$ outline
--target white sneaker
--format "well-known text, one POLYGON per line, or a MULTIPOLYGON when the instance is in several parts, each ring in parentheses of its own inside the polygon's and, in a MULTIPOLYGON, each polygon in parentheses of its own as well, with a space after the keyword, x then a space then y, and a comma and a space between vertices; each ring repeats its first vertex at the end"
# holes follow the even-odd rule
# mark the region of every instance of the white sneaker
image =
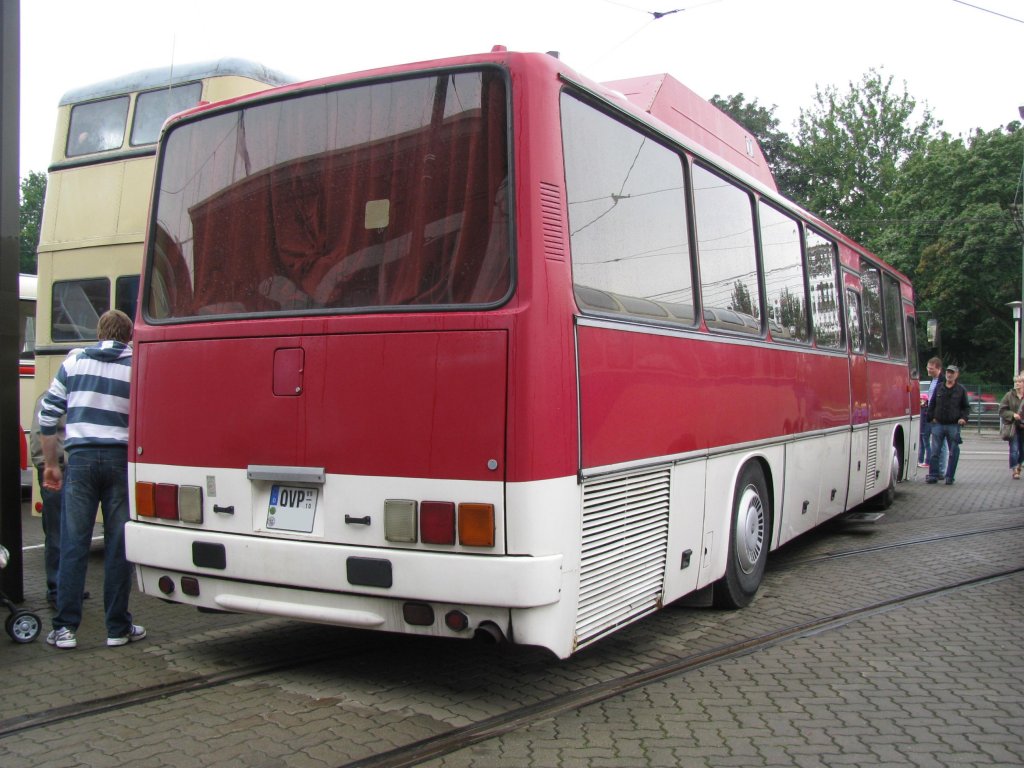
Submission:
POLYGON ((53 630, 47 635, 46 640, 47 643, 62 649, 74 649, 77 645, 77 640, 75 632, 66 626, 53 630))
POLYGON ((107 646, 114 647, 126 645, 126 644, 144 639, 147 635, 145 628, 140 625, 133 624, 128 634, 121 637, 108 637, 106 642, 107 646))

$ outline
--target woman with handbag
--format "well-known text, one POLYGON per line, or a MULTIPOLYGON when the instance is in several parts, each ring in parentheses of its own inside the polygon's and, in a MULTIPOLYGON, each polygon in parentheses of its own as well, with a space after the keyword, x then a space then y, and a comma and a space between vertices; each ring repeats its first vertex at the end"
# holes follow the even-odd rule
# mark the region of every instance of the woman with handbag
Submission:
POLYGON ((1024 457, 1024 423, 1022 423, 1022 402, 1024 402, 1024 370, 1013 379, 1013 388, 1007 392, 1000 403, 1000 436, 1009 442, 1009 462, 1011 473, 1013 479, 1020 479, 1024 457))

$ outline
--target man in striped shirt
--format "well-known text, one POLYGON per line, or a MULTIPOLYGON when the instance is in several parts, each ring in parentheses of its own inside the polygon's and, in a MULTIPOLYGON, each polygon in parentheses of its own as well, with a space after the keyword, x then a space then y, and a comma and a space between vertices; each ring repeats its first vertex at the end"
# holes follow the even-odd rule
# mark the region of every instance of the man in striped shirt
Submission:
POLYGON ((39 419, 44 459, 43 486, 55 491, 65 487, 61 524, 61 552, 57 592, 57 610, 47 642, 61 649, 77 647, 77 631, 82 619, 82 601, 92 533, 98 508, 102 503, 105 553, 104 604, 108 646, 120 646, 146 637, 145 628, 134 624, 128 605, 133 570, 125 555, 124 528, 129 516, 127 462, 129 396, 132 354, 132 322, 125 313, 113 309, 101 315, 97 330, 98 344, 69 353, 43 399, 39 419), (60 416, 66 415, 65 450, 67 454, 66 479, 59 463, 56 429, 60 416))

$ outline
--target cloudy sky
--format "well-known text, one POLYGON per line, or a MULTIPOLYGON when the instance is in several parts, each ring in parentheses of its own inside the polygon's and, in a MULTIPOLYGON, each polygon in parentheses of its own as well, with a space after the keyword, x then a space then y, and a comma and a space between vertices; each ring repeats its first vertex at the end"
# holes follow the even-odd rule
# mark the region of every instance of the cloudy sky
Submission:
POLYGON ((64 0, 21 0, 21 175, 49 165, 58 100, 65 91, 141 69, 230 57, 248 58, 302 79, 447 56, 488 51, 495 43, 520 51, 559 51, 564 63, 600 82, 667 71, 704 97, 741 93, 765 106, 776 105, 782 128, 791 133, 800 109, 812 106, 816 86, 834 85, 842 91, 874 67, 928 106, 951 134, 965 134, 978 127, 990 130, 1017 119, 1024 95, 1024 0, 801 0, 624 0, 417 0, 384 0, 375 3, 317 0, 175 0, 171 2, 107 0, 89 4, 64 0))

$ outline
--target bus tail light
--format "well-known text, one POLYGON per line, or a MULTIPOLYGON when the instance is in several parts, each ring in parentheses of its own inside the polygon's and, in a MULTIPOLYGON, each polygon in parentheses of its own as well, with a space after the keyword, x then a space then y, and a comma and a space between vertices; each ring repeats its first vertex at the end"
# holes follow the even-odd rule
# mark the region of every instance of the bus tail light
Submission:
POLYGON ((421 518, 420 525, 422 541, 425 543, 441 545, 455 545, 455 504, 451 502, 425 501, 421 505, 421 518))
POLYGON ((391 499, 385 501, 385 537, 387 541, 393 542, 416 543, 417 537, 416 502, 411 500, 391 499))
POLYGON ((457 544, 472 547, 495 547, 495 508, 493 504, 483 503, 458 503, 447 501, 417 501, 397 499, 386 499, 384 505, 385 537, 388 542, 415 543, 419 541, 425 544, 451 546, 457 544))
POLYGON ((157 483, 155 489, 155 516, 160 519, 173 520, 178 520, 177 497, 177 486, 171 484, 157 483))
POLYGON ((141 517, 155 517, 155 484, 150 482, 137 482, 135 488, 136 514, 141 517))
POLYGON ((459 543, 465 546, 494 547, 495 534, 494 504, 464 503, 458 505, 458 521, 459 543))
POLYGON ((203 520, 203 508, 202 489, 198 486, 181 486, 174 484, 143 482, 136 482, 135 489, 136 512, 139 517, 154 518, 200 524, 203 520))

